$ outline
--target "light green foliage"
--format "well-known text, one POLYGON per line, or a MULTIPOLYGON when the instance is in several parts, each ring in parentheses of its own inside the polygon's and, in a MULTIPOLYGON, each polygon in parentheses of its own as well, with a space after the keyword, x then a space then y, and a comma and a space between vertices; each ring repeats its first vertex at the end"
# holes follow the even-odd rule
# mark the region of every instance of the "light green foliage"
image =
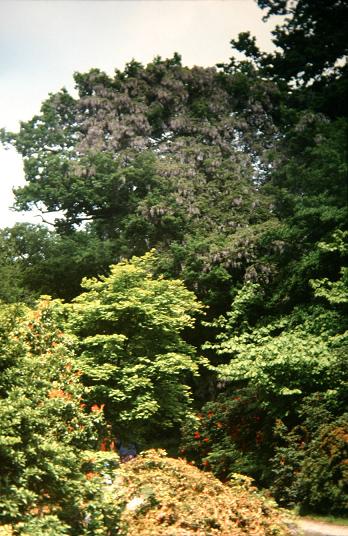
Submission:
MULTIPOLYGON (((348 267, 345 266, 341 268, 340 275, 341 277, 336 281, 331 281, 327 278, 319 280, 312 280, 311 283, 317 297, 326 299, 331 305, 348 304, 348 267)), ((332 239, 329 243, 325 242, 319 243, 320 250, 330 253, 331 252, 337 252, 342 256, 347 257, 348 251, 348 231, 342 231, 338 230, 333 235, 332 239)))
MULTIPOLYGON (((294 325, 294 318, 277 321, 262 327, 252 329, 239 335, 233 335, 219 344, 217 349, 219 355, 229 356, 231 360, 230 364, 219 366, 219 375, 223 380, 238 382, 242 381, 253 382, 254 386, 261 389, 269 394, 280 395, 300 394, 318 388, 323 385, 329 386, 333 379, 336 362, 336 357, 331 351, 335 336, 324 330, 319 334, 313 333, 313 321, 320 323, 323 319, 327 322, 328 318, 321 318, 316 315, 302 324, 294 325), (292 323, 293 327, 289 330, 292 323)), ((333 314, 329 321, 333 322, 337 319, 333 314)), ((300 313, 298 320, 304 317, 300 313)))
POLYGON ((183 340, 182 334, 185 329, 194 327, 194 315, 202 311, 202 307, 193 294, 186 289, 181 281, 155 277, 156 255, 151 252, 140 258, 135 257, 130 261, 125 261, 111 267, 110 275, 95 279, 84 279, 83 286, 86 290, 69 306, 70 328, 78 337, 79 351, 79 365, 84 375, 84 380, 89 386, 89 400, 105 405, 105 414, 112 423, 116 432, 122 431, 132 437, 150 436, 180 423, 189 408, 190 392, 187 382, 190 375, 198 373, 198 360, 192 347, 183 340))
MULTIPOLYGON (((346 267, 341 269, 341 279, 332 282, 327 279, 310 281, 318 302, 314 305, 297 307, 289 314, 256 322, 251 311, 261 303, 264 295, 261 286, 248 282, 237 294, 233 302, 231 311, 211 325, 219 330, 216 344, 206 343, 205 348, 215 351, 225 362, 218 367, 219 378, 230 382, 251 384, 267 396, 307 395, 312 392, 328 389, 340 381, 342 353, 347 344, 347 325, 345 313, 345 306, 348 292, 346 267), (226 357, 230 361, 226 365, 226 357)), ((318 249, 333 256, 338 255, 342 263, 346 250, 346 232, 336 231, 328 242, 319 243, 318 249)))
POLYGON ((207 343, 205 347, 216 351, 218 355, 230 360, 229 364, 223 364, 218 367, 219 377, 225 381, 249 383, 266 396, 278 396, 301 395, 318 390, 327 389, 337 381, 336 373, 339 359, 337 351, 345 344, 344 321, 338 312, 317 307, 299 308, 294 310, 291 315, 251 327, 245 318, 240 319, 241 313, 244 303, 255 299, 255 293, 261 289, 249 283, 237 296, 233 304, 231 313, 216 323, 224 330, 217 336, 218 343, 214 344, 207 343))
MULTIPOLYGON (((89 509, 95 509, 99 515, 97 525, 103 534, 116 534, 107 527, 110 520, 117 525, 117 511, 112 513, 104 500, 103 477, 89 460, 89 471, 95 471, 95 480, 89 481, 86 463, 91 456, 90 450, 97 450, 105 425, 101 412, 88 413, 80 406, 85 389, 80 381, 80 375, 74 359, 74 344, 71 338, 61 331, 63 310, 60 304, 44 298, 34 310, 12 306, 3 306, 2 315, 5 319, 6 327, 1 333, 0 434, 0 453, 1 475, 0 524, 10 524, 18 534, 59 534, 84 535, 91 534, 85 520, 89 509)), ((111 474, 113 469, 109 464, 111 474)))

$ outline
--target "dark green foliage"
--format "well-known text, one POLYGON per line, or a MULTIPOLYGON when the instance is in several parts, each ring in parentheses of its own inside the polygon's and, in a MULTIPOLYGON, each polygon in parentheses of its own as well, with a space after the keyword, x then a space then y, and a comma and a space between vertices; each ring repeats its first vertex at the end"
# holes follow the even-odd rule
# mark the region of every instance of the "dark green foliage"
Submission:
POLYGON ((302 513, 314 512, 328 514, 345 516, 348 512, 347 506, 348 492, 347 484, 348 480, 347 455, 348 414, 344 412, 347 405, 347 395, 343 391, 339 394, 333 391, 323 395, 318 393, 305 399, 300 410, 302 421, 300 425, 288 431, 282 423, 278 422, 277 431, 279 445, 272 463, 274 475, 272 486, 272 490, 280 504, 299 504, 302 513))
MULTIPOLYGON (((236 295, 231 311, 211 324, 218 330, 216 343, 206 343, 205 348, 213 353, 216 371, 222 392, 216 400, 205 405, 196 424, 189 422, 184 429, 184 450, 186 455, 201 466, 207 466, 223 479, 235 471, 241 471, 257 479, 258 483, 272 487, 277 499, 283 504, 299 504, 303 510, 341 514, 345 512, 346 447, 347 405, 347 299, 348 293, 347 268, 342 268, 340 277, 335 281, 324 279, 310 281, 317 304, 293 308, 292 313, 271 319, 264 316, 260 321, 252 312, 257 311, 264 296, 261 286, 249 283, 236 295)), ((346 232, 336 231, 330 241, 318 244, 319 251, 342 262, 346 254, 346 232)))
POLYGON ((338 60, 343 59, 348 50, 346 41, 348 8, 345 2, 338 0, 301 0, 295 3, 288 0, 275 1, 271 0, 258 0, 259 6, 263 9, 267 9, 267 18, 271 15, 286 15, 284 22, 273 31, 275 45, 283 51, 278 52, 273 59, 272 70, 280 77, 290 81, 298 78, 306 84, 311 80, 316 80, 334 74, 325 72, 330 68, 334 71, 335 66, 339 73, 339 68, 335 65, 338 60))
MULTIPOLYGON (((254 75, 225 74, 213 68, 183 67, 176 56, 170 60, 157 59, 145 67, 134 61, 112 78, 97 70, 75 75, 79 98, 73 99, 65 90, 51 96, 42 106, 41 113, 22 125, 19 134, 3 134, 4 140, 14 145, 24 158, 26 185, 16 190, 16 208, 27 210, 34 206, 45 212, 57 212, 56 230, 65 239, 61 244, 65 249, 81 240, 85 250, 90 244, 107 257, 103 262, 97 253, 84 275, 103 273, 110 262, 107 254, 112 252, 115 261, 144 253, 155 246, 162 255, 161 269, 170 277, 180 276, 207 302, 218 308, 230 286, 244 278, 261 278, 260 268, 270 271, 265 259, 263 263, 257 260, 260 241, 270 219, 277 224, 270 213, 271 197, 261 191, 260 186, 267 174, 268 164, 266 151, 277 137, 272 115, 279 97, 277 86, 254 75), (84 230, 74 233, 75 227, 89 221, 87 237, 84 230), (256 238, 249 230, 250 225, 257 226, 256 238), (108 242, 106 246, 98 244, 97 239, 108 242)), ((76 293, 75 276, 71 273, 71 289, 62 289, 58 296, 69 297, 76 293)), ((57 295, 57 286, 51 280, 49 293, 57 295)), ((57 269, 53 262, 51 273, 54 279, 57 269)), ((81 264, 87 264, 87 259, 81 259, 81 264)), ((49 262, 54 254, 48 252, 49 262)))
POLYGON ((196 421, 188 422, 183 429, 183 440, 180 452, 190 460, 194 460, 199 467, 210 470, 222 480, 228 481, 232 474, 236 472, 246 474, 257 480, 259 484, 268 482, 270 475, 270 469, 268 461, 272 448, 272 430, 275 419, 262 406, 262 401, 259 400, 255 390, 251 389, 236 389, 232 394, 223 393, 213 402, 209 402, 204 405, 196 421))
POLYGON ((269 232, 263 239, 270 241, 267 252, 268 264, 274 268, 270 286, 265 290, 270 297, 270 307, 276 306, 280 312, 290 310, 295 304, 308 303, 311 299, 311 290, 309 282, 312 278, 328 277, 330 279, 338 279, 342 259, 339 254, 322 250, 319 244, 323 241, 330 241, 333 234, 338 230, 344 231, 347 227, 348 215, 347 202, 348 196, 347 169, 347 120, 329 121, 322 116, 309 113, 296 114, 295 121, 271 152, 270 159, 273 163, 273 172, 265 188, 274 201, 274 210, 281 223, 269 232), (271 245, 275 246, 272 253, 271 245))
POLYGON ((109 264, 116 259, 113 245, 107 240, 101 241, 94 232, 87 230, 73 232, 67 235, 61 235, 49 230, 44 225, 17 224, 10 228, 0 229, 0 252, 1 256, 0 265, 1 283, 0 298, 7 303, 11 303, 19 301, 32 302, 34 298, 42 294, 69 300, 80 292, 81 279, 85 276, 105 273, 109 264))
MULTIPOLYGON (((347 116, 348 67, 346 59, 348 48, 346 36, 348 32, 348 7, 346 2, 341 0, 301 0, 294 2, 290 0, 257 0, 258 5, 263 9, 267 10, 266 19, 270 16, 285 15, 273 32, 273 42, 277 50, 271 53, 263 53, 256 47, 254 38, 247 32, 241 33, 238 38, 231 41, 232 46, 247 56, 261 71, 264 76, 276 81, 281 88, 286 90, 286 103, 301 109, 307 108, 324 113, 333 118, 347 116)), ((239 67, 233 59, 229 67, 239 67)))

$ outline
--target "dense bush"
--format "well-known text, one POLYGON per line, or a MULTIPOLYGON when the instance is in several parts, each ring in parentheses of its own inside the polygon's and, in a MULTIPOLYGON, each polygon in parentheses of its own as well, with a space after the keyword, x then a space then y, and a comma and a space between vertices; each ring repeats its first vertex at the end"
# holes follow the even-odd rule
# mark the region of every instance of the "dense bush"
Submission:
POLYGON ((14 534, 42 536, 66 534, 75 535, 116 534, 118 512, 110 504, 104 482, 106 477, 105 473, 112 473, 118 458, 115 453, 99 454, 100 438, 106 433, 104 420, 100 409, 92 412, 82 404, 85 389, 81 382, 74 356, 74 346, 71 338, 61 331, 62 306, 58 303, 44 298, 34 310, 3 306, 2 317, 9 331, 3 331, 0 338, 2 371, 0 389, 0 456, 1 474, 0 525, 12 527, 14 534))
POLYGON ((334 20, 346 20, 346 1, 257 0, 269 15, 288 15, 273 33, 274 53, 262 54, 248 32, 230 43, 247 58, 210 68, 182 66, 178 53, 166 61, 158 57, 145 67, 133 60, 111 77, 97 69, 75 75, 77 93, 73 97, 64 89, 48 97, 37 116, 21 124, 19 133, 0 132, 0 142, 13 145, 23 157, 26 184, 14 190, 18 210, 42 209, 43 222, 47 212, 56 213, 55 231, 25 223, 0 231, 0 298, 11 305, 0 310, 0 482, 2 489, 0 521, 4 531, 30 535, 117 535, 120 510, 129 504, 122 516, 122 532, 129 521, 130 534, 216 534, 276 534, 252 509, 246 490, 228 495, 227 488, 183 464, 152 453, 123 468, 123 483, 114 473, 115 453, 97 453, 118 438, 144 447, 177 445, 184 421, 182 452, 189 460, 227 482, 235 471, 254 477, 259 485, 270 486, 282 505, 299 505, 305 511, 340 514, 346 513, 347 445, 346 386, 348 276, 347 261, 347 139, 346 94, 348 69, 343 59, 347 51, 346 32, 334 20), (42 292, 73 301, 65 305, 45 300, 32 311, 17 302, 32 304, 42 292), (207 322, 193 322, 202 310, 198 298, 208 307, 207 322), (202 499, 201 488, 212 492, 214 504, 202 499))
POLYGON ((205 404, 196 419, 187 422, 183 428, 181 452, 188 460, 193 461, 200 467, 211 470, 216 476, 223 480, 227 480, 232 473, 237 472, 247 474, 256 479, 259 483, 264 481, 269 474, 269 467, 268 460, 272 438, 273 418, 264 411, 254 391, 250 389, 239 389, 229 396, 224 393, 219 396, 216 401, 205 404))
MULTIPOLYGON (((220 393, 215 400, 204 405, 196 420, 188 422, 183 429, 182 453, 201 467, 212 470, 219 478, 225 479, 234 471, 242 472, 255 478, 259 485, 270 487, 281 505, 300 505, 303 510, 325 513, 344 513, 346 509, 346 440, 347 416, 344 412, 347 405, 347 398, 344 394, 348 380, 346 363, 347 347, 347 270, 343 268, 336 280, 312 280, 310 284, 314 290, 315 303, 309 306, 295 307, 288 315, 256 319, 254 313, 266 292, 258 285, 247 283, 234 299, 231 311, 211 324, 217 330, 216 343, 207 343, 204 348, 210 352, 218 366, 209 365, 218 375, 220 393)), ((328 242, 318 244, 318 251, 343 256, 346 250, 346 233, 336 232, 328 242)))
POLYGON ((301 424, 289 430, 281 421, 277 423, 277 434, 280 441, 276 450, 276 455, 272 461, 273 477, 272 491, 280 504, 298 505, 303 513, 312 512, 345 516, 348 512, 348 414, 344 412, 347 402, 347 395, 339 397, 334 393, 325 397, 319 393, 305 399, 301 409, 303 418, 301 424))
POLYGON ((279 536, 289 534, 282 522, 280 515, 265 499, 258 495, 250 485, 250 479, 235 475, 228 485, 223 484, 210 474, 204 473, 189 465, 185 461, 167 458, 164 451, 147 451, 136 459, 124 465, 120 472, 122 486, 117 485, 118 495, 118 502, 127 504, 121 516, 122 534, 129 536, 185 536, 211 536, 215 535, 226 536, 279 536))

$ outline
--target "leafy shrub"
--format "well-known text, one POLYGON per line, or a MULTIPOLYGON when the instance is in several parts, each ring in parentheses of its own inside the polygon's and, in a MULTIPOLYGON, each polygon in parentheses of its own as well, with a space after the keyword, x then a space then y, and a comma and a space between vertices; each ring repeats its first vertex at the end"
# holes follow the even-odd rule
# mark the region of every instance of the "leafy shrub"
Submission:
POLYGON ((258 495, 246 478, 235 476, 229 485, 221 483, 212 474, 204 473, 180 459, 167 458, 165 452, 150 450, 122 466, 120 473, 121 485, 114 486, 118 496, 117 502, 126 505, 121 516, 121 534, 129 536, 165 536, 191 536, 211 536, 215 535, 228 536, 248 535, 253 536, 277 536, 289 534, 287 529, 283 526, 279 512, 263 498, 258 495))
POLYGON ((116 453, 98 453, 100 438, 105 426, 101 411, 90 411, 81 404, 85 389, 80 381, 80 374, 75 363, 73 341, 61 331, 62 306, 58 303, 44 298, 34 310, 22 309, 20 313, 11 306, 5 311, 9 318, 14 315, 15 321, 6 323, 12 328, 0 334, 2 372, 0 388, 0 458, 1 472, 0 525, 16 534, 42 536, 70 534, 70 536, 100 534, 113 536, 116 532, 118 513, 110 502, 105 484, 105 471, 112 480, 117 457, 116 453), (93 527, 88 518, 93 511, 93 527))
POLYGON ((284 424, 278 423, 278 435, 281 441, 276 450, 276 454, 272 462, 274 477, 272 490, 278 502, 284 505, 298 505, 303 513, 312 512, 337 515, 348 515, 348 413, 336 416, 333 411, 341 409, 336 396, 331 404, 320 394, 310 397, 304 401, 302 408, 304 418, 301 424, 288 431, 284 424))
POLYGON ((313 511, 322 513, 346 516, 348 512, 348 413, 333 422, 322 425, 318 430, 317 434, 310 442, 300 471, 296 477, 295 485, 299 496, 302 511, 313 511))
POLYGON ((269 475, 269 464, 267 463, 272 445, 272 434, 273 420, 272 416, 267 415, 255 393, 252 389, 236 389, 233 394, 221 394, 216 401, 205 404, 197 418, 193 420, 188 420, 183 428, 181 452, 188 460, 193 461, 201 468, 209 469, 219 478, 224 481, 229 478, 232 473, 244 473, 254 478, 259 482, 264 482, 269 475))

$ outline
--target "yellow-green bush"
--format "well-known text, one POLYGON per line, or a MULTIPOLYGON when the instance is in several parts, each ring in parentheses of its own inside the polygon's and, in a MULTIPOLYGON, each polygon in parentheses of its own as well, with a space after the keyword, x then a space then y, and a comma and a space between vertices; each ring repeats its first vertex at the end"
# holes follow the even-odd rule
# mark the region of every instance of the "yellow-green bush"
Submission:
POLYGON ((167 458, 164 451, 150 450, 122 466, 115 487, 118 496, 117 501, 125 506, 121 518, 121 534, 129 536, 211 536, 215 535, 226 536, 286 536, 288 532, 282 521, 280 513, 251 487, 248 479, 236 479, 228 485, 222 483, 211 474, 204 473, 180 459, 167 458))

